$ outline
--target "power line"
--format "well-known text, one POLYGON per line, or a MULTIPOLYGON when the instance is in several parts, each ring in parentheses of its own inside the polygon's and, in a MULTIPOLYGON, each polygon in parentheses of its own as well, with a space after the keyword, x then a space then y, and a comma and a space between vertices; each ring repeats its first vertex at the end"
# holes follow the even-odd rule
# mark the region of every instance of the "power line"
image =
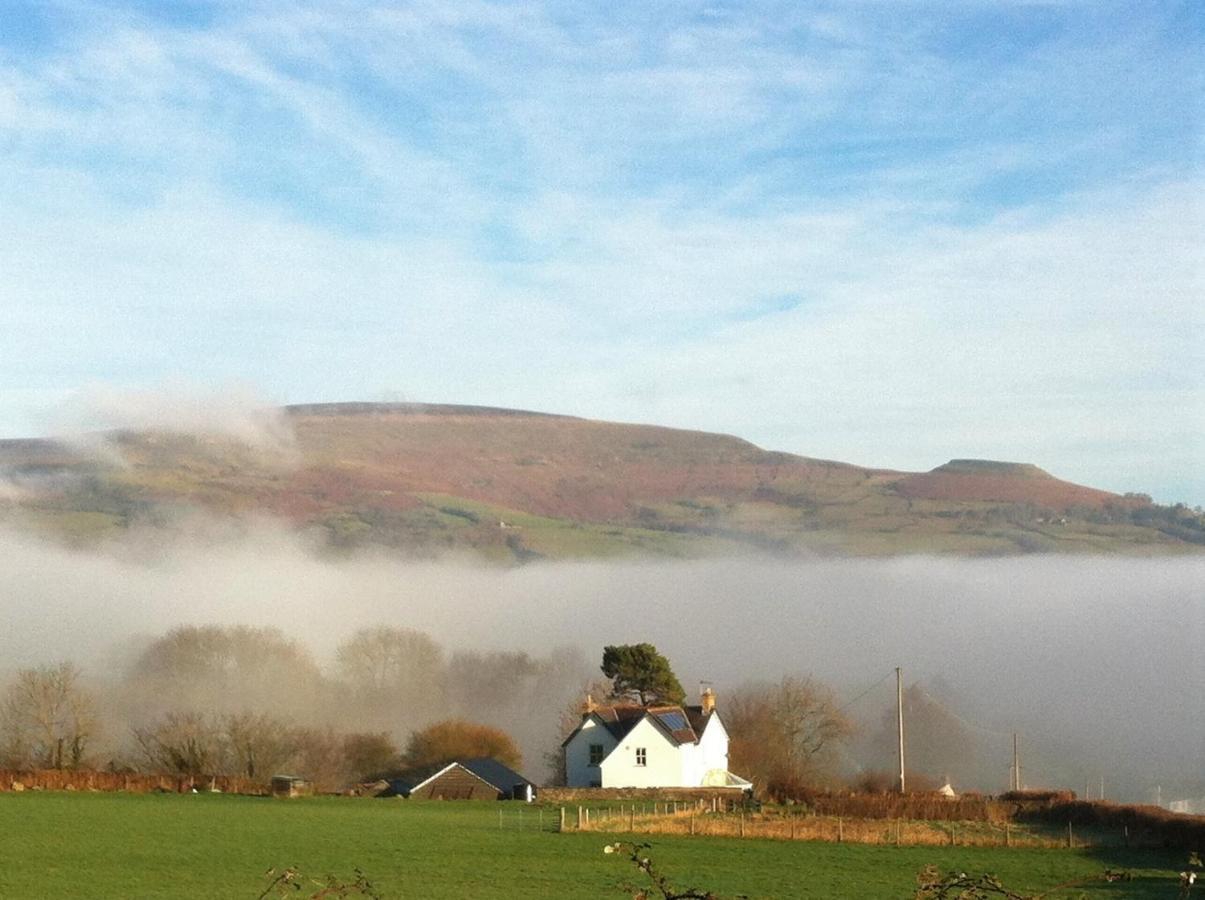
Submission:
POLYGON ((852 699, 836 709, 835 712, 839 713, 844 711, 865 697, 878 687, 895 673, 894 669, 887 672, 877 681, 865 690, 852 699))

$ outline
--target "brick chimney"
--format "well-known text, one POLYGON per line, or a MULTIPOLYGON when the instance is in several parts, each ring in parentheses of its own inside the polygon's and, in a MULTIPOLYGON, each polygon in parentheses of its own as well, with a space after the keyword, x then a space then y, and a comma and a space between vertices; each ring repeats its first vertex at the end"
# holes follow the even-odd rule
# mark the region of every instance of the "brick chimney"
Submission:
POLYGON ((708 715, 714 711, 715 707, 715 693, 713 689, 709 687, 701 693, 701 708, 704 715, 708 715))

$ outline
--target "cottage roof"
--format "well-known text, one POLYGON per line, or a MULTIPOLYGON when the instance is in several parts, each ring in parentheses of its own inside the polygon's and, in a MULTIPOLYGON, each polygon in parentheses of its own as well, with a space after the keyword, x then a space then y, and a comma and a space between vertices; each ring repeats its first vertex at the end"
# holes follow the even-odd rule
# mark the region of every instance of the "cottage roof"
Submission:
MULTIPOLYGON (((647 717, 676 745, 697 743, 710 717, 700 706, 662 705, 646 707, 634 704, 613 704, 602 706, 596 706, 583 714, 583 724, 591 716, 597 717, 617 741, 621 741, 641 721, 647 717)), ((581 727, 580 725, 563 743, 568 743, 581 727)))

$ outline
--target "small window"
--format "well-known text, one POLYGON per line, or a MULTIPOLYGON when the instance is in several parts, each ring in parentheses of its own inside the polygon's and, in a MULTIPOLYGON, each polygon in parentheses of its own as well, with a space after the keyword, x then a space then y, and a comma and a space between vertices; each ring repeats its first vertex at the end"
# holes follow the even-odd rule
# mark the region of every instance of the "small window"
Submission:
POLYGON ((637 748, 635 752, 636 754, 636 765, 642 767, 647 765, 647 748, 637 748))
POLYGON ((599 766, 603 760, 604 752, 604 747, 600 744, 591 744, 589 747, 589 765, 595 767, 599 766))

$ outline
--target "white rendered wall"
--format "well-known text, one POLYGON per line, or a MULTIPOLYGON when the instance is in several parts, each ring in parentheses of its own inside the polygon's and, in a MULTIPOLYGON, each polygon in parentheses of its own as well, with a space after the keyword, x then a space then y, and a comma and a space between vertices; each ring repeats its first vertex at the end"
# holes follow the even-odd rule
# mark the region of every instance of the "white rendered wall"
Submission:
POLYGON ((662 731, 652 724, 648 719, 644 719, 635 726, 612 753, 602 763, 602 787, 673 787, 690 786, 685 783, 680 749, 672 744, 662 731), (636 748, 645 748, 647 764, 643 766, 636 766, 636 748))
POLYGON ((616 747, 616 740, 609 730, 595 718, 590 718, 565 746, 566 762, 566 782, 569 787, 587 787, 596 782, 605 785, 600 767, 589 765, 590 754, 589 749, 591 744, 601 744, 604 749, 604 757, 616 747))
POLYGON ((706 785, 708 773, 715 771, 728 772, 728 760, 729 740, 727 732, 718 716, 713 713, 709 716, 692 762, 694 767, 691 773, 694 785, 706 785))

